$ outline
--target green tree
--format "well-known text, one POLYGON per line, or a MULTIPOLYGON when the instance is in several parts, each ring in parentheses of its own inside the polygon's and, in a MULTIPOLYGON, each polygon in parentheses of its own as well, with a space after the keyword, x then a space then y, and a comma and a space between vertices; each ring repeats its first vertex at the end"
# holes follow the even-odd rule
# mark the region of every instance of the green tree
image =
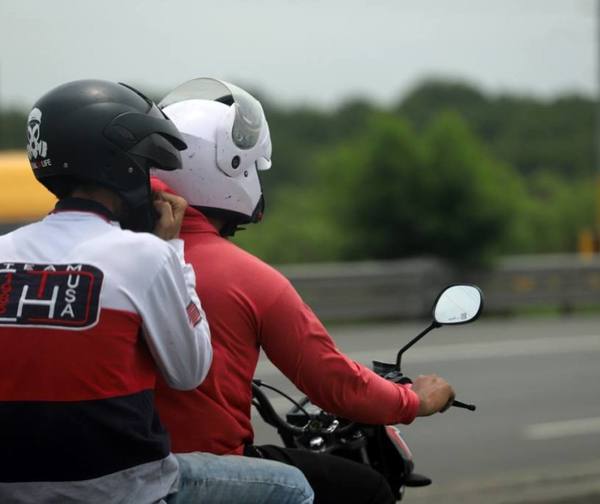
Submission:
POLYGON ((274 263, 301 263, 319 261, 336 261, 341 259, 344 242, 342 231, 337 227, 316 196, 316 192, 306 188, 287 187, 278 189, 273 198, 269 197, 263 222, 259 224, 248 224, 247 230, 236 234, 234 241, 243 248, 250 251, 267 262, 274 263))
POLYGON ((583 229, 594 229, 595 203, 595 185, 593 179, 568 180, 559 175, 548 172, 536 174, 529 182, 528 193, 521 206, 517 225, 518 230, 510 247, 505 251, 512 253, 545 253, 572 252, 576 250, 579 234, 583 229))
POLYGON ((7 149, 24 149, 26 145, 26 132, 27 114, 19 110, 12 109, 0 111, 0 150, 7 149))
POLYGON ((330 188, 322 197, 330 203, 323 205, 337 217, 337 226, 349 230, 345 257, 353 259, 372 258, 384 259, 425 254, 442 256, 458 262, 485 261, 500 249, 510 235, 512 219, 523 191, 518 177, 506 166, 491 160, 457 114, 442 114, 422 137, 418 137, 406 122, 394 116, 379 114, 374 118, 364 136, 351 145, 342 145, 320 156, 320 186, 330 188))
POLYGON ((455 261, 487 261, 505 247, 512 233, 511 227, 514 222, 525 194, 521 179, 510 167, 493 159, 459 116, 453 113, 443 113, 431 124, 425 135, 427 158, 427 167, 431 182, 428 194, 431 204, 429 217, 422 222, 429 237, 428 247, 437 254, 455 261))
POLYGON ((483 93, 468 83, 452 81, 430 80, 420 84, 407 94, 397 106, 396 111, 411 121, 419 131, 426 129, 442 110, 452 110, 460 114, 478 138, 482 140, 494 157, 510 164, 526 175, 544 171, 550 171, 568 176, 590 176, 593 172, 594 113, 596 108, 593 100, 582 96, 568 95, 549 100, 511 94, 492 96, 483 93))

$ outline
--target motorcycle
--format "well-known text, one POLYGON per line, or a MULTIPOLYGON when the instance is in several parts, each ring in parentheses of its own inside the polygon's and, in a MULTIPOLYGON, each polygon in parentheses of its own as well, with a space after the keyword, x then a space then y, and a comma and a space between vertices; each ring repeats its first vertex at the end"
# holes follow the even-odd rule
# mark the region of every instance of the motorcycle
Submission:
MULTIPOLYGON (((280 390, 265 383, 257 378, 253 382, 253 404, 264 421, 276 429, 285 447, 306 450, 318 453, 327 453, 367 464, 384 475, 397 499, 401 501, 406 487, 422 487, 433 483, 429 477, 414 472, 413 456, 398 427, 391 425, 369 425, 351 421, 327 412, 312 404, 307 397, 296 401, 280 390), (294 405, 284 419, 274 409, 263 388, 273 390, 289 400, 294 405)), ((483 295, 479 288, 472 285, 453 285, 446 288, 438 295, 432 309, 433 319, 430 325, 399 350, 394 363, 373 361, 373 372, 394 383, 407 384, 412 381, 401 372, 403 354, 429 332, 444 325, 464 324, 476 320, 483 310, 483 295)), ((477 406, 454 399, 452 406, 475 411, 477 406)))

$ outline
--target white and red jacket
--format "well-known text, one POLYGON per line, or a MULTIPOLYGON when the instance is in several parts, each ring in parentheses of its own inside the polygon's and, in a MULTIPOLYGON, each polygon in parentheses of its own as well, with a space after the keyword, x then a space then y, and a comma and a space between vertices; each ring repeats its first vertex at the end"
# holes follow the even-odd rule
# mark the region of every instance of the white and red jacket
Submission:
MULTIPOLYGON (((364 366, 350 359, 339 350, 323 325, 281 273, 222 237, 204 215, 188 206, 180 235, 184 239, 186 261, 192 265, 199 279, 197 290, 202 300, 211 328, 214 357, 210 372, 203 384, 192 392, 175 392, 159 381, 156 399, 160 416, 171 435, 174 452, 206 451, 221 454, 232 453, 241 454, 245 445, 253 442, 251 419, 251 386, 261 347, 272 362, 314 403, 331 412, 356 421, 374 424, 410 423, 416 417, 420 399, 409 387, 392 383, 380 377, 364 366)), ((154 189, 169 190, 163 183, 153 179, 154 189)))
POLYGON ((0 502, 76 502, 147 503, 157 502, 171 491, 178 474, 176 461, 170 452, 169 439, 158 418, 153 399, 156 378, 159 373, 170 387, 183 390, 195 388, 207 375, 212 356, 209 328, 195 290, 195 278, 192 269, 183 263, 182 242, 176 239, 168 243, 152 235, 122 230, 103 206, 87 200, 69 199, 59 202, 55 211, 43 220, 0 237, 0 479, 0 502))

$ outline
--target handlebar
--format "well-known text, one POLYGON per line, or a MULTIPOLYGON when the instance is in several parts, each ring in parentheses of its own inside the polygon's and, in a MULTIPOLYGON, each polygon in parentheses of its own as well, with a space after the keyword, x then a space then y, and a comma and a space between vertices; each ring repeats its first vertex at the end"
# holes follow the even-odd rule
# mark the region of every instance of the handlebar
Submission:
MULTIPOLYGON (((359 427, 359 423, 351 421, 344 425, 341 425, 336 421, 330 425, 324 426, 318 422, 314 425, 312 415, 308 414, 304 408, 299 409, 307 415, 306 425, 301 426, 295 425, 287 421, 278 414, 273 407, 270 401, 260 387, 261 385, 266 386, 260 380, 256 380, 252 383, 253 393, 253 404, 256 408, 264 421, 268 424, 276 428, 279 432, 294 436, 304 435, 310 432, 313 435, 327 436, 326 435, 344 436, 359 427)), ((476 411, 476 406, 472 404, 468 404, 458 400, 454 400, 452 406, 465 409, 472 411, 476 411)), ((410 381, 405 377, 405 381, 410 381)))
POLYGON ((271 403, 260 387, 265 386, 270 388, 282 394, 282 392, 265 384, 260 380, 255 379, 252 383, 253 398, 252 402, 265 422, 270 425, 281 431, 294 435, 306 434, 308 431, 315 435, 326 435, 335 433, 336 436, 342 436, 354 430, 359 425, 355 422, 349 422, 344 425, 340 425, 339 421, 327 426, 317 425, 312 423, 313 418, 302 406, 295 402, 288 396, 284 394, 296 407, 306 415, 307 421, 305 425, 300 427, 289 422, 284 419, 276 412, 271 403))
MULTIPOLYGON (((411 384, 412 380, 408 377, 402 374, 398 368, 395 365, 374 361, 373 364, 374 371, 382 377, 395 383, 404 384, 411 384)), ((477 407, 473 404, 468 404, 458 400, 454 400, 451 405, 460 408, 466 409, 470 411, 475 411, 477 407)))
MULTIPOLYGON (((300 427, 289 422, 282 418, 275 410, 270 401, 259 386, 265 386, 272 388, 260 380, 255 379, 252 384, 253 396, 252 402, 265 422, 274 427, 281 432, 286 432, 292 435, 303 435, 310 431, 314 434, 326 435, 335 433, 338 436, 347 434, 358 427, 359 423, 350 421, 345 425, 340 425, 336 421, 335 426, 331 425, 324 428, 320 425, 314 425, 312 422, 312 416, 306 412, 304 408, 282 392, 276 389, 272 389, 288 398, 301 411, 306 415, 307 420, 306 424, 300 427)), ((379 362, 374 362, 374 369, 376 373, 392 382, 406 384, 413 383, 410 379, 402 374, 393 364, 387 364, 379 362)), ((452 406, 472 411, 476 411, 476 406, 455 399, 452 403, 452 406)))
POLYGON ((476 409, 476 405, 472 404, 468 404, 461 401, 455 400, 454 400, 452 404, 452 406, 469 410, 470 411, 475 411, 476 409))
POLYGON ((302 427, 298 427, 287 422, 280 417, 273 407, 271 403, 264 393, 260 388, 258 384, 253 381, 252 386, 253 396, 253 400, 252 402, 265 422, 279 430, 282 430, 294 434, 304 434, 306 431, 306 426, 302 427))

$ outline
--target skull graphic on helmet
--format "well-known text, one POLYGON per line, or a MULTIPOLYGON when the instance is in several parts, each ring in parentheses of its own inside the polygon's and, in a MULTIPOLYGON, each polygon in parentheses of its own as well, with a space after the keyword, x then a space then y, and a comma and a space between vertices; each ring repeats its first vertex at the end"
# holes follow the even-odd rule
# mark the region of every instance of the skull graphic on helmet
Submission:
POLYGON ((41 130, 40 132, 42 113, 38 108, 33 108, 28 116, 27 137, 27 151, 30 161, 34 161, 37 157, 46 157, 47 151, 47 143, 41 140, 41 130))

